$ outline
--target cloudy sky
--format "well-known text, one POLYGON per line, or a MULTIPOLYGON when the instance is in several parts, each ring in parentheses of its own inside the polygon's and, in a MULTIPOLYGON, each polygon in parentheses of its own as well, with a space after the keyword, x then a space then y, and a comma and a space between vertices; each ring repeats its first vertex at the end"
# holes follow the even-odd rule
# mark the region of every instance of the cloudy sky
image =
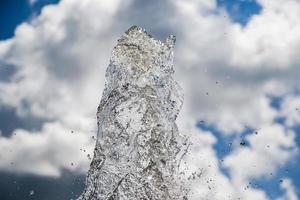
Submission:
POLYGON ((2 0, 0 4, 0 200, 57 200, 74 199, 81 193, 95 141, 96 124, 95 115, 105 82, 104 72, 109 62, 110 52, 121 34, 133 25, 139 25, 143 27, 156 38, 163 40, 171 33, 178 37, 175 51, 175 79, 185 90, 185 100, 183 109, 177 121, 181 132, 191 137, 194 144, 187 162, 192 170, 202 170, 201 178, 191 183, 192 199, 227 200, 235 199, 252 200, 300 200, 300 86, 298 82, 300 75, 300 0, 108 0, 2 0))

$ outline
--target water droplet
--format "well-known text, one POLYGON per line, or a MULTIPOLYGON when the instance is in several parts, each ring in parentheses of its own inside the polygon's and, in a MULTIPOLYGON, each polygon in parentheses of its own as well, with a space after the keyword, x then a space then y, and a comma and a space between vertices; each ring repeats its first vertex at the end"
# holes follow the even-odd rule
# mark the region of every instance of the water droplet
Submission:
POLYGON ((34 190, 30 190, 29 192, 29 196, 35 195, 33 194, 35 193, 34 190))
POLYGON ((240 142, 240 146, 246 146, 246 142, 242 141, 244 142, 240 142))

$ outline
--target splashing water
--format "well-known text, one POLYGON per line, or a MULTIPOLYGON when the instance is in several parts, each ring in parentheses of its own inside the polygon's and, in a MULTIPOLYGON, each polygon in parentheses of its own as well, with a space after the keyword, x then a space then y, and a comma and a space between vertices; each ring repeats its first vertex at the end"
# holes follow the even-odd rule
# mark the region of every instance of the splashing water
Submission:
POLYGON ((151 200, 186 199, 187 190, 179 170, 180 162, 187 149, 187 140, 179 134, 175 121, 183 103, 183 94, 182 90, 172 77, 174 72, 173 63, 173 54, 175 42, 175 36, 169 36, 165 43, 154 39, 141 27, 134 26, 124 33, 113 50, 109 65, 106 72, 106 84, 97 113, 98 132, 96 145, 87 178, 85 191, 77 200, 136 200, 147 199, 151 200))

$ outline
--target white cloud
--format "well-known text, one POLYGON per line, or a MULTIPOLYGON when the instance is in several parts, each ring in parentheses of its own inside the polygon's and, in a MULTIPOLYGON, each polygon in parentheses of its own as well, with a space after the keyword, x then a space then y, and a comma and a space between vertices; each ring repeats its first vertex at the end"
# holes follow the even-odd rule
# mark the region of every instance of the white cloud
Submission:
MULTIPOLYGON (((270 173, 277 170, 278 166, 282 165, 296 153, 294 138, 293 132, 278 124, 273 124, 274 120, 280 113, 270 106, 270 101, 266 96, 271 95, 282 96, 298 88, 298 82, 296 77, 300 74, 298 66, 299 58, 295 56, 300 52, 299 46, 300 42, 299 31, 300 26, 293 22, 294 17, 300 15, 296 8, 286 9, 286 7, 300 7, 300 1, 289 1, 282 9, 279 1, 272 1, 277 7, 262 4, 264 8, 261 14, 254 17, 246 27, 231 23, 223 10, 216 16, 214 7, 202 7, 205 11, 199 12, 201 3, 197 1, 183 1, 177 0, 177 23, 181 28, 181 37, 183 42, 178 44, 176 53, 178 70, 178 78, 183 85, 186 95, 185 101, 187 105, 186 112, 190 118, 205 120, 206 124, 214 124, 224 133, 241 133, 246 126, 259 130, 259 135, 252 135, 247 137, 251 146, 246 148, 238 148, 225 158, 224 166, 231 172, 231 183, 235 194, 239 194, 239 187, 244 187, 251 178, 258 178, 265 177, 270 173), (186 9, 181 7, 187 4, 186 9), (283 29, 277 32, 278 28, 283 29)), ((260 190, 253 192, 252 188, 243 199, 267 199, 266 195, 260 190)))
POLYGON ((296 24, 300 11, 299 1, 295 0, 282 1, 282 0, 273 1, 263 0, 257 1, 261 4, 263 8, 260 15, 254 16, 247 26, 244 28, 240 26, 234 26, 232 32, 234 38, 233 43, 233 53, 230 59, 231 66, 246 68, 260 68, 261 66, 280 69, 293 67, 299 64, 299 59, 296 53, 300 51, 300 40, 299 36, 300 30, 300 26, 296 24))
POLYGON ((192 142, 189 152, 184 160, 185 165, 182 166, 182 169, 189 169, 185 172, 187 177, 196 177, 188 181, 188 185, 191 190, 189 194, 189 199, 196 200, 201 199, 228 200, 241 198, 239 199, 251 200, 255 199, 260 200, 268 200, 268 198, 264 191, 257 189, 251 187, 246 181, 238 184, 233 180, 224 175, 220 170, 223 165, 223 161, 217 159, 216 153, 213 146, 217 141, 215 137, 211 133, 207 131, 202 131, 194 127, 187 125, 189 126, 182 126, 181 132, 185 133, 189 133, 190 139, 192 142))
POLYGON ((225 158, 224 164, 230 171, 231 175, 236 182, 241 183, 249 181, 252 178, 258 178, 264 176, 269 176, 270 173, 274 173, 277 167, 282 165, 297 152, 296 145, 294 141, 295 136, 294 132, 290 130, 286 130, 283 126, 276 124, 272 124, 270 125, 266 125, 259 130, 257 135, 253 134, 247 136, 245 140, 249 142, 250 147, 244 147, 236 148, 234 152, 225 158))
POLYGON ((269 106, 265 95, 283 95, 298 87, 296 74, 300 74, 298 65, 299 57, 290 55, 297 55, 300 51, 298 47, 300 43, 300 26, 293 21, 295 17, 300 15, 296 8, 286 9, 286 7, 300 7, 299 1, 289 1, 282 9, 279 1, 273 1, 273 7, 264 2, 262 13, 254 17, 245 28, 229 20, 224 10, 216 14, 215 7, 202 6, 202 12, 198 12, 202 4, 197 1, 186 1, 176 0, 177 12, 175 18, 180 29, 181 43, 179 40, 176 53, 178 70, 178 79, 182 82, 187 95, 186 102, 189 106, 191 114, 198 118, 205 118, 209 121, 215 123, 221 130, 228 132, 241 131, 245 125, 257 128, 265 123, 269 123, 277 113, 269 106), (187 4, 189 9, 181 9, 183 4, 187 4))
POLYGON ((28 173, 45 176, 59 176, 62 169, 68 169, 71 171, 85 172, 89 165, 90 160, 87 159, 87 154, 93 151, 94 141, 82 131, 73 131, 73 129, 69 129, 60 123, 58 122, 45 124, 40 132, 30 132, 23 130, 16 129, 10 138, 0 137, 0 141, 1 151, 0 156, 1 160, 0 165, 0 169, 16 173, 28 173))
POLYGON ((299 200, 299 198, 298 198, 294 187, 291 180, 286 178, 284 179, 283 179, 281 184, 281 188, 285 190, 285 195, 282 197, 278 198, 278 200, 299 200))
MULTIPOLYGON (((16 71, 9 82, 0 82, 0 102, 2 106, 11 106, 16 108, 19 116, 31 115, 51 121, 44 123, 42 130, 35 133, 30 133, 24 130, 14 130, 19 134, 10 138, 0 137, 1 144, 0 149, 4 152, 10 149, 16 149, 13 153, 5 154, 5 159, 1 159, 0 164, 2 170, 43 175, 59 175, 60 170, 64 168, 82 171, 82 169, 87 170, 87 165, 89 161, 81 156, 74 158, 79 151, 79 146, 87 148, 87 152, 91 153, 93 144, 89 140, 93 133, 89 133, 92 128, 95 132, 95 114, 104 84, 104 73, 109 60, 110 51, 114 44, 116 36, 111 32, 111 26, 114 21, 114 15, 121 6, 121 2, 117 0, 106 2, 91 0, 81 2, 70 0, 65 0, 56 5, 47 6, 42 10, 42 14, 28 23, 24 23, 17 27, 14 38, 0 43, 0 60, 6 65, 15 67, 16 71), (71 130, 81 133, 74 137, 68 135, 71 130), (70 167, 71 160, 78 163, 78 167, 70 167), (24 162, 10 166, 11 161, 16 162, 20 161, 24 162)), ((123 9, 126 4, 122 3, 123 9)))
POLYGON ((296 125, 300 123, 300 97, 298 96, 293 95, 289 95, 283 100, 280 111, 280 116, 284 117, 286 119, 285 123, 286 125, 291 127, 296 125))

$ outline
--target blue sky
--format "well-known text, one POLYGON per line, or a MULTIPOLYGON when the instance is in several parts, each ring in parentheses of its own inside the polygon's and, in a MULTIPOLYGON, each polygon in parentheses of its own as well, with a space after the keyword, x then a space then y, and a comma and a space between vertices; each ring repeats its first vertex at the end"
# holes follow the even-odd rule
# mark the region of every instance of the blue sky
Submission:
POLYGON ((0 15, 0 25, 1 29, 0 34, 0 40, 8 39, 9 38, 13 37, 16 26, 20 24, 25 21, 30 20, 30 18, 36 15, 39 15, 43 6, 50 4, 55 4, 59 2, 59 0, 41 0, 34 2, 30 3, 30 1, 24 0, 5 0, 1 2, 0 15))
MULTIPOLYGON (((282 188, 280 188, 280 181, 284 179, 284 177, 288 177, 292 179, 296 187, 300 189, 300 183, 299 178, 300 174, 299 172, 300 156, 298 153, 294 159, 283 165, 274 173, 274 172, 269 173, 266 177, 258 178, 251 180, 252 185, 256 185, 257 188, 260 188, 266 191, 270 199, 275 199, 283 195, 284 192, 282 188)), ((231 135, 227 136, 223 134, 217 129, 214 126, 206 125, 204 121, 200 121, 197 126, 203 130, 210 131, 217 137, 217 142, 214 146, 218 159, 222 160, 236 148, 242 148, 249 147, 249 144, 245 136, 249 135, 253 135, 260 134, 258 130, 247 127, 244 131, 237 135, 231 135)), ((279 97, 270 97, 270 105, 275 109, 279 109, 283 100, 279 97)), ((296 142, 299 147, 300 145, 300 129, 298 125, 292 129, 296 132, 296 142)), ((225 167, 221 169, 225 175, 230 176, 225 167)), ((277 122, 275 123, 283 123, 281 121, 277 122)), ((266 147, 268 144, 266 142, 266 147)))
POLYGON ((192 161, 207 170, 207 177, 213 177, 215 191, 205 191, 206 198, 217 199, 223 188, 230 195, 244 199, 296 200, 300 199, 300 158, 298 148, 300 144, 300 104, 297 81, 299 73, 300 35, 289 25, 294 23, 299 2, 290 0, 283 6, 278 0, 271 4, 264 0, 248 0, 184 1, 125 1, 121 3, 117 0, 101 3, 94 0, 88 0, 86 4, 68 0, 38 0, 34 1, 18 0, 5 0, 0 3, 0 126, 1 133, 0 150, 5 156, 0 163, 0 200, 34 199, 45 200, 49 199, 58 200, 75 198, 84 188, 84 177, 90 161, 86 155, 92 151, 94 141, 90 138, 96 133, 94 115, 104 84, 104 71, 108 62, 110 51, 120 35, 133 24, 143 26, 156 37, 162 40, 169 34, 175 34, 178 40, 175 58, 176 79, 185 89, 185 105, 178 123, 183 127, 187 124, 193 124, 198 130, 193 134, 199 134, 202 154, 192 161), (242 190, 251 181, 249 192, 242 190), (214 173, 204 167, 214 165, 214 173), (34 195, 29 195, 31 190, 35 190, 34 195), (284 33, 285 39, 279 41, 284 33), (39 149, 40 155, 34 154, 39 149), (15 34, 17 26, 19 31, 15 34))
POLYGON ((231 19, 235 22, 239 23, 243 25, 246 25, 253 15, 259 14, 262 8, 259 3, 258 3, 254 0, 246 0, 242 1, 238 0, 217 0, 217 3, 219 7, 222 7, 227 10, 227 11, 230 15, 231 19))

